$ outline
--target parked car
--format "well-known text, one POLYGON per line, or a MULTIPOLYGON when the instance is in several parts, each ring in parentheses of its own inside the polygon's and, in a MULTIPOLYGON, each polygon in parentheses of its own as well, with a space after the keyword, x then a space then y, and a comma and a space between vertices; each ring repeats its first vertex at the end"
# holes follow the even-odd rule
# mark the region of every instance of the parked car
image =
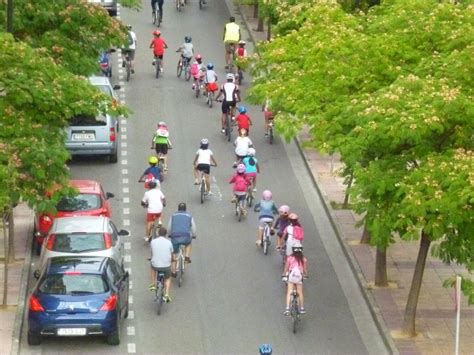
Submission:
POLYGON ((29 345, 40 345, 43 336, 105 336, 108 344, 117 346, 120 342, 120 332, 121 318, 128 318, 129 275, 115 260, 105 257, 56 257, 49 259, 42 271, 35 272, 35 276, 38 280, 29 298, 28 317, 28 329, 27 340, 29 345))
POLYGON ((61 256, 72 256, 76 255, 112 257, 116 262, 123 266, 124 248, 121 237, 130 235, 128 231, 124 230, 119 231, 109 218, 101 216, 78 216, 74 217, 60 217, 55 219, 41 250, 39 265, 40 268, 44 266, 49 258, 61 256))
POLYGON ((117 0, 88 0, 89 3, 96 4, 105 8, 108 12, 110 16, 117 16, 117 0))
POLYGON ((111 217, 111 208, 108 199, 114 197, 114 194, 104 191, 100 183, 93 180, 70 180, 70 186, 78 190, 79 194, 72 197, 65 197, 59 201, 56 207, 57 211, 56 215, 45 213, 40 213, 35 216, 34 236, 34 247, 37 255, 39 255, 41 250, 41 246, 50 229, 55 217, 63 217, 83 215, 94 216, 102 216, 111 217))

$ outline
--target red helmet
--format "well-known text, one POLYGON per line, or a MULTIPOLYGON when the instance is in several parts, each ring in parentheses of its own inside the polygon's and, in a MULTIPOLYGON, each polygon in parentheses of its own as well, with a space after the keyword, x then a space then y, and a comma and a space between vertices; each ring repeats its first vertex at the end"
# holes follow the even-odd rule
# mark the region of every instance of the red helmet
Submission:
POLYGON ((162 33, 158 30, 155 30, 153 33, 153 35, 158 36, 162 35, 160 34, 162 33))
POLYGON ((198 53, 195 57, 196 60, 202 60, 202 56, 199 54, 198 53))

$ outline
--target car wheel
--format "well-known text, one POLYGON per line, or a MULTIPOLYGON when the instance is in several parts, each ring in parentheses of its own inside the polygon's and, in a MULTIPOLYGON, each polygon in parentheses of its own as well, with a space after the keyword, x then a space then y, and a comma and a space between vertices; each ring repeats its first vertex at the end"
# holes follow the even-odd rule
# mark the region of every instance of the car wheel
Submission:
POLYGON ((127 304, 124 316, 125 319, 127 319, 129 314, 129 304, 127 300, 127 304))
POLYGON ((118 153, 116 150, 116 152, 110 155, 109 156, 109 162, 112 163, 117 163, 118 159, 118 153))
POLYGON ((28 331, 27 338, 28 345, 32 346, 36 346, 41 344, 41 336, 36 334, 34 334, 28 331))
POLYGON ((117 330, 111 334, 107 335, 106 340, 107 344, 109 345, 116 346, 120 344, 120 329, 119 324, 120 320, 119 318, 117 325, 117 330))

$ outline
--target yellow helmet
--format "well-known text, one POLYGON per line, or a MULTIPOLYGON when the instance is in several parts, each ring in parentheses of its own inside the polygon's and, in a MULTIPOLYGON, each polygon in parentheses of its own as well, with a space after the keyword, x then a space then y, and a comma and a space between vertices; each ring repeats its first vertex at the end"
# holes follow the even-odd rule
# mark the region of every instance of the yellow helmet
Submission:
POLYGON ((157 164, 158 162, 158 158, 155 156, 150 156, 148 160, 149 164, 157 164))

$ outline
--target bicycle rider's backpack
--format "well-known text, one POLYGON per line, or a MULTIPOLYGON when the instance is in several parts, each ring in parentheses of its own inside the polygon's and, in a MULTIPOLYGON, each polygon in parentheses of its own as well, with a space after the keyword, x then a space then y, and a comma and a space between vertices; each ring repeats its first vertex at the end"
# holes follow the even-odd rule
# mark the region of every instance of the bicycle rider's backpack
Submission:
POLYGON ((302 267, 299 265, 297 266, 292 268, 289 273, 288 277, 288 281, 291 283, 300 283, 302 280, 303 276, 300 268, 302 267))
POLYGON ((132 46, 134 43, 134 41, 130 31, 128 31, 128 46, 132 46))
POLYGON ((298 225, 295 225, 294 224, 292 233, 291 233, 293 238, 297 240, 302 241, 304 240, 304 231, 303 227, 298 225))
POLYGON ((255 159, 252 157, 250 157, 248 161, 249 165, 254 166, 255 166, 255 159))
POLYGON ((196 62, 191 65, 190 70, 191 75, 196 76, 199 74, 199 67, 198 62, 197 64, 196 62))

